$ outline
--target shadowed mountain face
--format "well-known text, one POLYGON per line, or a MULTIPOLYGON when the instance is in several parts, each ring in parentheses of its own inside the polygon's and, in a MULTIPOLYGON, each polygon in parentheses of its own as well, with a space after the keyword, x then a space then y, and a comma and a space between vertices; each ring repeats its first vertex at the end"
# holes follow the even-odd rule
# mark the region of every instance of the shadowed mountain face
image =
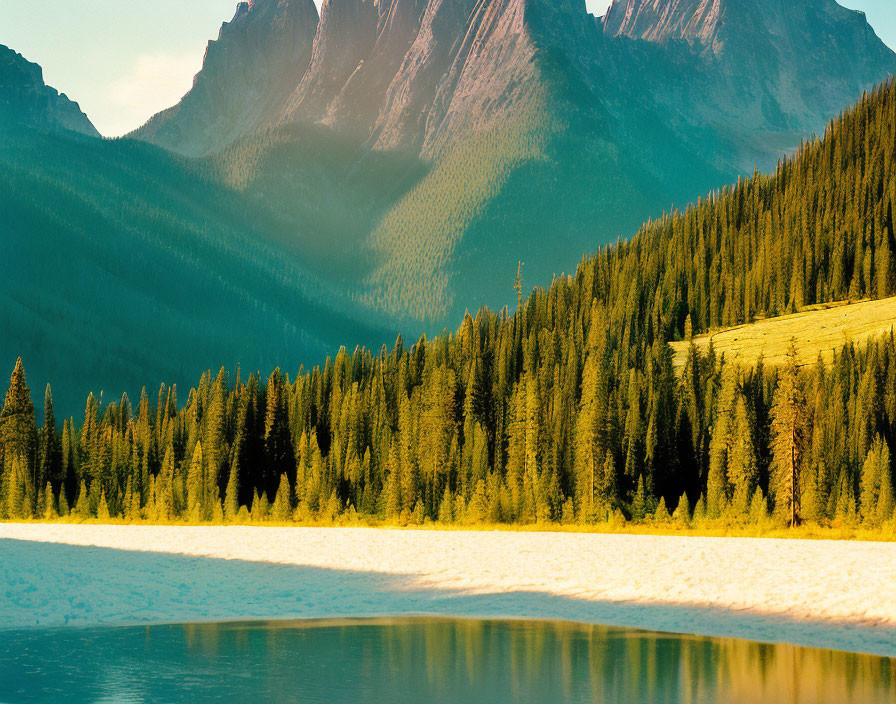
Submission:
POLYGON ((85 394, 91 390, 116 399, 126 390, 133 398, 142 385, 179 384, 185 391, 196 369, 220 368, 269 371, 278 365, 292 374, 303 364, 319 362, 345 342, 375 346, 395 339, 394 331, 378 328, 349 314, 351 306, 331 293, 284 248, 266 241, 266 218, 241 196, 207 178, 196 166, 151 145, 130 141, 109 141, 30 132, 0 139, 0 237, 5 251, 0 261, 0 365, 11 367, 18 355, 24 358, 36 399, 41 397, 45 382, 52 380, 57 410, 65 416, 82 413, 85 394))
POLYGON ((799 134, 809 129, 815 130, 855 100, 871 78, 881 78, 894 70, 893 52, 878 39, 862 13, 841 7, 835 0, 799 0, 791 3, 774 0, 615 0, 602 22, 607 36, 632 38, 668 47, 683 42, 715 73, 715 90, 702 96, 701 119, 737 121, 738 130, 777 130, 799 134))
POLYGON ((325 0, 319 20, 310 0, 259 0, 241 7, 210 48, 194 90, 176 107, 157 116, 134 136, 191 156, 202 154, 221 168, 225 180, 262 204, 278 203, 279 238, 350 290, 358 303, 397 320, 453 324, 464 308, 509 303, 517 260, 526 260, 528 280, 546 284, 553 274, 573 268, 581 254, 632 230, 645 218, 758 169, 765 170, 896 68, 896 56, 876 37, 862 15, 827 0, 616 0, 603 20, 587 14, 583 0, 325 0), (310 125, 357 153, 329 172, 303 158, 310 125), (369 167, 370 155, 387 152, 408 165, 386 194, 369 167), (322 219, 336 236, 323 259, 317 257, 322 219), (222 104, 233 117, 218 125, 222 104))
POLYGON ((22 128, 32 128, 48 132, 71 131, 99 138, 99 134, 77 104, 44 83, 41 67, 24 59, 21 55, 0 44, 0 131, 22 128))

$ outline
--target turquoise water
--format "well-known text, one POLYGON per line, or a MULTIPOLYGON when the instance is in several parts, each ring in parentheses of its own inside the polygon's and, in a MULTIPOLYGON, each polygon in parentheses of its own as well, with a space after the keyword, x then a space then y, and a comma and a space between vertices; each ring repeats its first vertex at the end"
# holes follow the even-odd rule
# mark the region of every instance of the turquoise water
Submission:
POLYGON ((692 703, 891 704, 896 701, 896 661, 884 658, 741 641, 678 636, 574 624, 449 620, 286 622, 0 632, 0 703, 194 703, 217 702, 438 704, 444 702, 468 704, 615 702, 630 704, 692 703))

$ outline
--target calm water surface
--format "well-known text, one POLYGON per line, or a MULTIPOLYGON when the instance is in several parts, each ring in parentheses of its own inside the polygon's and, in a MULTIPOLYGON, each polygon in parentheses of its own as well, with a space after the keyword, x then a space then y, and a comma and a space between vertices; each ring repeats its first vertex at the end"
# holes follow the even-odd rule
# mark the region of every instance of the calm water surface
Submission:
POLYGON ((363 621, 190 625, 155 627, 40 630, 0 633, 0 702, 11 704, 39 702, 68 703, 260 702, 430 704, 454 702, 476 704, 593 702, 670 703, 893 704, 896 700, 896 660, 787 646, 660 634, 572 624, 484 621, 421 620, 363 621))

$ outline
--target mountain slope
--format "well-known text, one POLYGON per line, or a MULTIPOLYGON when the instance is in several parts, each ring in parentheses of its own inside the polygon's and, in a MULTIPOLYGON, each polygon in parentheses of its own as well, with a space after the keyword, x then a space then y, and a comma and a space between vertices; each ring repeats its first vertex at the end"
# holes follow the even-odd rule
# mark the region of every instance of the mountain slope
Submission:
POLYGON ((663 46, 685 43, 718 74, 717 91, 712 95, 701 97, 709 103, 697 112, 698 118, 718 122, 720 116, 737 116, 740 130, 764 127, 801 134, 808 128, 815 132, 869 88, 869 77, 884 78, 893 71, 893 52, 878 39, 862 13, 846 9, 833 0, 801 0, 793 3, 774 0, 615 0, 603 20, 603 30, 609 37, 626 37, 663 46))
POLYGON ((0 44, 0 130, 31 128, 52 132, 71 131, 95 137, 101 136, 77 104, 44 83, 42 67, 28 61, 21 55, 0 44))
MULTIPOLYGON (((147 378, 185 383, 196 366, 243 365, 252 370, 283 362, 298 370, 301 364, 343 344, 380 344, 394 338, 394 330, 381 326, 369 315, 354 314, 352 304, 305 267, 294 251, 277 242, 278 223, 248 198, 216 179, 217 170, 136 140, 101 140, 77 105, 43 84, 41 68, 4 49, 0 55, 0 241, 5 245, 0 270, 3 288, 0 294, 0 359, 14 360, 22 354, 33 360, 33 379, 42 383, 53 370, 57 408, 68 414, 81 413, 85 379, 114 396, 137 392, 147 378)), ((220 104, 185 104, 199 125, 202 108, 210 115, 220 104)), ((228 59, 210 52, 212 62, 228 59)), ((287 21, 289 14, 266 19, 287 21)))
MULTIPOLYGON (((239 106, 245 98, 245 84, 229 80, 210 53, 193 91, 174 112, 162 113, 134 136, 192 155, 200 152, 261 207, 267 207, 282 226, 278 236, 302 256, 313 256, 321 238, 320 221, 341 234, 323 271, 357 302, 401 320, 438 326, 455 320, 465 307, 509 302, 518 258, 530 262, 526 273, 539 283, 575 266, 578 253, 636 228, 643 218, 759 169, 765 170, 896 68, 896 56, 878 40, 860 14, 842 9, 832 0, 799 0, 784 4, 770 0, 616 0, 603 21, 586 14, 583 0, 326 0, 320 14, 295 11, 294 32, 315 38, 300 70, 298 55, 261 62, 268 84, 277 75, 279 90, 251 109, 251 119, 219 130, 211 118, 196 119, 182 107, 199 99, 204 85, 215 85, 222 103, 239 106), (322 176, 321 165, 287 161, 283 155, 308 153, 308 146, 289 144, 320 132, 320 127, 333 133, 326 140, 352 146, 357 157, 322 176), (368 167, 373 154, 386 152, 409 167, 386 193, 368 167), (186 147, 171 137, 201 128, 211 135, 186 147), (357 196, 362 203, 363 218, 351 214, 357 196), (343 198, 338 185, 350 182, 343 198)), ((311 0, 259 0, 242 8, 212 48, 229 56, 246 56, 248 31, 279 35, 270 18, 311 0)))
POLYGON ((266 242, 264 216, 237 194, 203 177, 197 169, 152 146, 130 141, 108 142, 31 133, 0 141, 0 236, 7 252, 0 263, 0 318, 4 332, 0 339, 0 359, 29 358, 33 381, 44 383, 52 371, 57 408, 67 414, 80 412, 86 383, 113 396, 139 392, 138 382, 186 382, 195 368, 244 365, 249 371, 282 363, 292 369, 343 344, 382 344, 395 334, 339 312, 351 309, 320 285, 286 249, 266 242))
MULTIPOLYGON (((5 335, 0 354, 27 354, 37 379, 51 369, 96 371, 90 377, 109 390, 132 389, 139 372, 181 381, 180 370, 241 361, 250 368, 301 360, 343 344, 384 342, 387 328, 417 334, 457 322, 465 308, 510 303, 517 261, 526 261, 526 283, 541 283, 576 265, 581 254, 635 229, 644 218, 724 184, 757 165, 771 168, 781 152, 793 149, 837 101, 809 89, 785 105, 782 78, 748 82, 732 40, 709 52, 696 37, 727 37, 723 21, 679 36, 663 30, 646 41, 640 31, 587 16, 580 0, 328 0, 319 19, 311 0, 259 0, 242 5, 210 49, 193 89, 178 106, 156 117, 135 135, 169 150, 129 140, 107 143, 73 135, 42 134, 47 128, 21 99, 15 124, 35 127, 0 145, 1 231, 12 255, 3 262, 5 335), (93 333, 101 329, 119 340, 112 350, 93 333)), ((803 53, 821 53, 834 59, 811 58, 835 95, 856 92, 896 67, 895 58, 841 17, 817 12, 828 28, 801 51, 773 55, 782 76, 798 76, 803 53), (855 44, 870 57, 862 67, 837 66, 836 53, 855 44)), ((775 23, 751 28, 758 40, 780 31, 775 23)), ((828 0, 798 0, 805 8, 825 8, 828 0)))
MULTIPOLYGON (((364 349, 337 357, 288 381, 275 371, 262 392, 257 377, 247 383, 203 375, 183 407, 163 400, 155 414, 148 399, 140 405, 136 432, 122 433, 134 416, 130 405, 112 403, 67 438, 89 459, 57 470, 20 452, 34 434, 34 424, 8 422, 2 448, 18 469, 3 473, 6 515, 14 519, 42 515, 40 486, 62 492, 79 519, 106 513, 131 519, 209 521, 233 520, 250 505, 254 521, 310 521, 369 516, 391 523, 527 524, 620 522, 620 513, 637 523, 688 524, 717 528, 770 525, 769 508, 780 525, 806 519, 843 528, 892 526, 896 516, 890 455, 896 418, 896 337, 889 335, 860 346, 844 342, 831 364, 815 363, 801 373, 794 358, 778 368, 738 368, 711 349, 690 348, 678 375, 669 343, 705 331, 845 298, 891 298, 855 309, 853 315, 893 320, 896 278, 896 83, 890 81, 863 98, 769 176, 758 175, 711 194, 696 204, 644 225, 637 235, 583 259, 575 277, 560 277, 547 289, 536 289, 512 315, 481 310, 449 334, 375 355, 364 349), (187 484, 198 463, 209 482, 187 502, 175 488, 187 484), (800 443, 793 439, 794 421, 803 431, 800 443)), ((16 368, 4 416, 23 419, 31 409, 23 368, 16 368)), ((755 330, 794 325, 785 319, 758 325, 755 330)))
POLYGON ((761 360, 766 367, 782 366, 787 363, 793 342, 797 341, 797 364, 801 367, 813 367, 820 359, 826 364, 831 364, 847 342, 860 350, 875 340, 885 339, 896 327, 896 298, 886 298, 881 300, 827 303, 812 306, 793 314, 759 320, 672 343, 674 367, 681 370, 687 363, 692 344, 702 354, 707 354, 711 345, 715 355, 724 356, 726 360, 747 366, 755 366, 761 360))

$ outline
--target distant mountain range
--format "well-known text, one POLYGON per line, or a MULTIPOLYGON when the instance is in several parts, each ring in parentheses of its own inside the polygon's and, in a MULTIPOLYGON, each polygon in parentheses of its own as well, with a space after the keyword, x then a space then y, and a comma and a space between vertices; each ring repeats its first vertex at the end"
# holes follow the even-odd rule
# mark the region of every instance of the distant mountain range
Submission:
POLYGON ((211 45, 190 93, 124 140, 103 143, 77 106, 44 85, 38 69, 7 50, 0 53, 0 125, 15 126, 17 137, 0 145, 0 202, 13 216, 0 220, 0 232, 13 242, 1 312, 9 333, 0 344, 2 359, 27 351, 40 358, 28 366, 38 380, 65 359, 71 369, 107 370, 97 379, 118 392, 140 378, 192 379, 197 364, 297 365, 341 344, 391 342, 395 330, 415 332, 456 325, 464 309, 512 303, 517 262, 523 260, 526 285, 548 284, 555 273, 571 270, 583 254, 636 229, 644 220, 758 169, 767 170, 871 87, 896 71, 896 56, 876 36, 862 14, 823 0, 616 0, 603 19, 587 14, 583 0, 325 0, 320 17, 312 0, 257 0, 242 4, 211 45), (108 347, 66 341, 116 334, 123 343, 110 361, 108 347), (190 350, 170 349, 172 328, 196 331, 190 350))

